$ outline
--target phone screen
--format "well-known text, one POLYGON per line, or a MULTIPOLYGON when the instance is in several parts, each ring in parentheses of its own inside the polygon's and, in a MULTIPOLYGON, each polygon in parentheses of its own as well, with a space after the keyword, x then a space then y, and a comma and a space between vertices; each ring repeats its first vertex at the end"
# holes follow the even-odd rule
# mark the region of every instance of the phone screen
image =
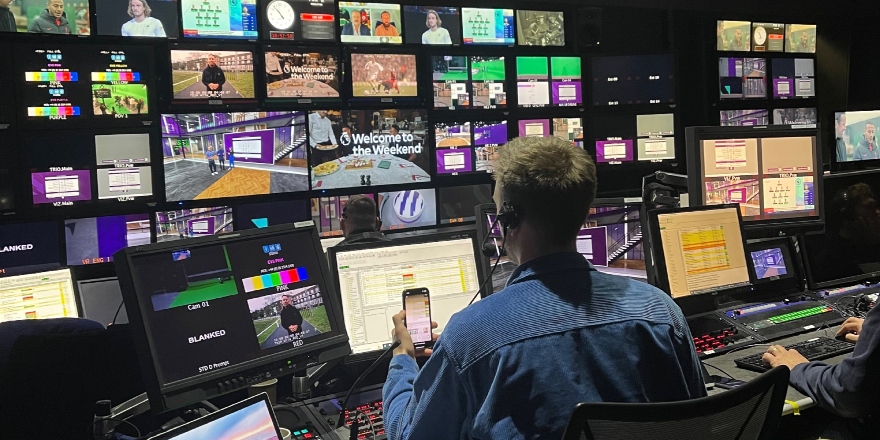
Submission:
POLYGON ((432 340, 431 329, 430 302, 428 291, 426 289, 417 291, 407 291, 405 297, 406 325, 414 344, 423 344, 432 340))

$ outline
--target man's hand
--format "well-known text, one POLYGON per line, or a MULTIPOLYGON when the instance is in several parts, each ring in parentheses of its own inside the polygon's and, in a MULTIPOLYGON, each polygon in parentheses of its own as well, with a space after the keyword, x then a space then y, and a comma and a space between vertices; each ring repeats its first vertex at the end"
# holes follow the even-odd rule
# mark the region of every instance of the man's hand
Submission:
POLYGON ((846 341, 854 343, 857 341, 861 332, 864 319, 858 318, 850 317, 841 326, 836 335, 839 338, 843 337, 846 341))
POLYGON ((789 351, 780 345, 772 345, 762 357, 763 361, 773 367, 781 365, 787 366, 790 370, 802 363, 808 363, 809 361, 797 351, 793 349, 789 351))
POLYGON ((293 332, 297 332, 299 327, 298 325, 290 325, 289 327, 289 331, 293 333, 293 332))
POLYGON ((209 83, 208 85, 211 90, 216 90, 218 86, 216 83, 209 83))
MULTIPOLYGON (((406 314, 403 310, 392 317, 394 326, 392 330, 392 339, 401 341, 400 345, 393 350, 393 356, 400 354, 405 354, 414 358, 417 356, 428 356, 433 353, 430 348, 415 350, 413 341, 404 323, 406 314)), ((437 322, 431 321, 431 328, 434 329, 438 327, 437 322)), ((432 340, 436 341, 439 336, 432 333, 432 340)))

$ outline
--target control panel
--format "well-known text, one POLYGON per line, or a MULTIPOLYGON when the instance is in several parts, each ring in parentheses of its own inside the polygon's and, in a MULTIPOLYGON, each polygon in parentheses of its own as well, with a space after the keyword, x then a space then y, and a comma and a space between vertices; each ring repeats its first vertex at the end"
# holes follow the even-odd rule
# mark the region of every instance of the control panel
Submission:
POLYGON ((832 307, 825 303, 805 296, 795 300, 787 300, 749 305, 723 311, 724 315, 750 331, 764 338, 773 339, 808 331, 823 327, 828 327, 838 324, 843 321, 843 317, 832 307))
POLYGON ((697 353, 701 356, 709 356, 723 351, 736 345, 747 343, 756 341, 753 337, 744 332, 741 332, 736 326, 725 319, 718 316, 714 312, 688 318, 687 322, 691 332, 697 353))

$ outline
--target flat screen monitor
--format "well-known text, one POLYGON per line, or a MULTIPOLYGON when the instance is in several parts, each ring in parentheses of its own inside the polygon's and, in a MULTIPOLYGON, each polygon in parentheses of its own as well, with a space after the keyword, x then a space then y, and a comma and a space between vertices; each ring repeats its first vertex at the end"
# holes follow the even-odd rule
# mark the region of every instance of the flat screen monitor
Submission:
POLYGON ((795 59, 787 58, 776 58, 771 61, 773 80, 773 97, 777 99, 806 98, 810 98, 815 97, 815 78, 814 59, 800 58, 795 59))
POLYGON ((308 200, 291 200, 289 201, 284 201, 249 204, 243 204, 236 206, 235 215, 235 229, 240 230, 260 228, 311 220, 309 204, 308 200))
POLYGON ((766 81, 767 70, 765 58, 744 58, 722 57, 719 61, 719 73, 720 95, 721 100, 737 99, 767 98, 766 81))
POLYGON ((480 185, 475 185, 451 187, 443 187, 438 190, 438 207, 440 222, 442 224, 453 224, 476 221, 475 208, 479 205, 493 203, 492 185, 488 184, 482 184, 480 185))
POLYGON ((465 44, 513 45, 515 41, 515 26, 513 9, 496 9, 463 7, 462 12, 462 39, 465 44))
POLYGON ((403 42, 404 25, 399 4, 353 2, 339 1, 339 24, 342 43, 366 43, 399 44, 403 42))
POLYGON ((178 38, 179 5, 178 0, 136 0, 126 1, 104 0, 95 0, 96 15, 100 17, 97 21, 97 35, 133 37, 162 38, 178 38))
POLYGON ((816 25, 802 24, 787 24, 786 29, 785 52, 794 53, 815 53, 816 49, 817 29, 816 25))
POLYGON ((725 205, 712 207, 689 208, 677 210, 661 210, 649 212, 649 225, 654 241, 652 247, 660 288, 676 298, 742 288, 751 285, 752 273, 747 253, 740 214, 736 206, 725 205))
POLYGON ((785 25, 780 23, 764 23, 754 22, 752 25, 752 50, 755 52, 783 52, 785 44, 785 25))
POLYGON ((140 246, 150 244, 151 240, 151 228, 149 214, 134 214, 130 215, 106 216, 65 220, 65 234, 67 265, 72 266, 107 263, 112 262, 112 257, 118 250, 131 246, 140 246))
POLYGON ((773 125, 805 125, 818 123, 817 109, 815 107, 807 108, 803 107, 799 108, 773 109, 773 125))
POLYGON ((550 73, 548 61, 548 57, 536 56, 525 57, 520 56, 516 58, 516 70, 518 103, 519 107, 547 107, 550 103, 550 73))
POLYGON ((535 46, 565 46, 565 34, 564 13, 559 11, 516 10, 516 24, 518 45, 535 46))
POLYGON ((9 223, 0 225, 0 268, 0 277, 50 270, 61 266, 61 253, 58 229, 58 224, 54 222, 38 222, 36 223, 9 223))
POLYGON ((329 238, 321 238, 321 244, 322 248, 325 254, 326 255, 329 248, 334 246, 340 243, 346 238, 342 237, 331 237, 329 238))
POLYGON ((209 237, 126 249, 113 256, 133 332, 151 409, 155 412, 181 407, 208 398, 245 388, 254 384, 350 353, 336 292, 314 227, 289 225, 245 231, 226 237, 209 237))
POLYGON ((380 192, 377 197, 377 203, 382 230, 398 230, 433 226, 437 226, 437 205, 435 189, 415 189, 392 192, 380 192))
POLYGON ((855 283, 880 278, 880 214, 878 214, 878 194, 880 194, 880 171, 875 170, 831 174, 824 177, 824 192, 826 203, 826 222, 824 234, 801 236, 800 244, 805 256, 805 266, 809 289, 817 289, 855 283))
POLYGON ((344 111, 338 116, 322 111, 311 112, 308 117, 312 172, 312 189, 316 190, 409 184, 430 182, 430 156, 434 150, 426 142, 427 126, 425 110, 417 109, 396 109, 392 110, 358 110, 344 111))
POLYGON ((216 207, 183 209, 174 211, 161 211, 156 213, 156 241, 160 243, 170 241, 201 237, 233 231, 233 222, 232 207, 216 207))
POLYGON ((460 45, 462 41, 460 9, 456 7, 444 6, 421 6, 405 5, 404 10, 404 20, 406 31, 404 38, 406 44, 443 45, 460 45))
POLYGON ((335 0, 270 0, 262 3, 262 34, 265 39, 277 41, 336 41, 335 0))
POLYGON ((880 151, 878 147, 876 131, 880 124, 880 111, 859 111, 855 112, 835 112, 835 136, 836 140, 835 151, 835 162, 837 163, 880 159, 880 151))
POLYGON ((565 107, 570 106, 577 106, 583 104, 583 94, 581 78, 581 57, 550 57, 551 67, 551 99, 553 106, 565 107))
POLYGON ((716 49, 719 51, 734 51, 747 52, 751 50, 751 42, 750 38, 751 32, 751 22, 745 21, 739 21, 719 20, 717 23, 717 40, 716 49))
MULTIPOLYGON (((147 440, 193 440, 210 438, 227 439, 270 440, 281 439, 282 435, 272 407, 273 403, 267 394, 263 393, 249 398, 225 408, 216 411, 152 437, 147 440)), ((312 436, 298 435, 305 439, 312 436)))
POLYGON ((476 157, 475 167, 477 171, 494 172, 501 148, 510 140, 507 120, 500 121, 476 121, 472 123, 473 134, 476 157))
POLYGON ((596 106, 639 105, 648 104, 675 104, 675 72, 673 55, 639 55, 637 56, 610 56, 592 57, 591 64, 593 103, 596 106))
POLYGON ((507 98, 505 60, 504 56, 469 56, 468 60, 472 87, 472 107, 490 109, 507 107, 507 98))
POLYGON ((17 32, 39 33, 57 35, 72 35, 87 36, 91 34, 90 18, 91 20, 90 2, 65 2, 61 4, 56 4, 50 9, 49 4, 42 0, 19 0, 9 5, 9 9, 14 15, 14 25, 17 32))
POLYGON ((469 60, 466 55, 441 55, 431 57, 433 93, 433 108, 440 110, 453 110, 471 107, 471 92, 469 60))
POLYGON ((0 322, 30 319, 46 319, 72 317, 80 317, 77 309, 71 275, 69 269, 57 270, 6 277, 0 283, 0 322))
POLYGON ((192 49, 183 49, 175 45, 171 50, 171 73, 173 100, 176 104, 204 104, 208 102, 241 103, 252 102, 255 98, 254 54, 252 49, 232 50, 221 50, 208 47, 192 49))
POLYGON ((210 38, 256 40, 258 36, 257 0, 243 0, 224 2, 213 2, 201 0, 180 0, 181 6, 181 19, 184 38, 210 38))
POLYGON ((547 137, 551 136, 551 125, 549 119, 526 119, 518 121, 518 133, 519 137, 547 137))
POLYGON ((284 48, 276 46, 267 47, 265 54, 266 69, 266 93, 267 101, 291 101, 301 103, 316 103, 340 100, 340 73, 339 54, 333 51, 321 50, 312 51, 299 48, 284 48))
POLYGON ((353 98, 360 98, 384 102, 393 102, 402 98, 418 98, 418 78, 416 54, 364 53, 351 53, 351 89, 353 98))
POLYGON ((271 112, 210 113, 204 114, 166 114, 161 117, 166 200, 170 202, 271 194, 303 192, 308 190, 306 112, 277 111, 271 112))
POLYGON ((771 125, 764 127, 688 127, 687 132, 687 149, 690 202, 692 206, 738 203, 747 230, 765 229, 774 231, 797 232, 799 228, 821 227, 823 220, 821 189, 821 150, 818 129, 771 125))
MULTIPOLYGON (((347 195, 337 196, 315 198, 311 200, 311 217, 316 226, 321 237, 333 237, 342 236, 343 232, 340 221, 344 207, 348 201, 353 196, 347 195)), ((375 200, 376 198, 374 194, 360 194, 375 200)))
POLYGON ((584 127, 582 118, 554 118, 551 120, 553 128, 553 136, 569 141, 580 148, 584 148, 584 127))
POLYGON ((796 278, 797 272, 788 242, 791 239, 786 237, 767 241, 761 241, 747 244, 747 249, 755 275, 754 284, 758 285, 781 280, 790 280, 796 278))
POLYGON ((473 142, 472 124, 468 122, 447 122, 434 122, 434 142, 436 150, 436 171, 438 176, 448 175, 452 176, 477 172, 476 165, 475 148, 473 142))
POLYGON ((719 112, 720 116, 720 126, 757 126, 768 125, 769 121, 768 116, 768 111, 765 109, 747 109, 745 110, 722 110, 719 112))
POLYGON ((392 343, 390 335, 392 316, 401 310, 403 290, 410 288, 429 288, 432 320, 438 323, 437 333, 441 333, 453 314, 465 308, 476 294, 483 277, 478 258, 483 258, 478 249, 474 231, 441 233, 397 239, 387 242, 329 248, 328 257, 342 300, 345 325, 354 355, 375 356, 392 343))
POLYGON ((98 322, 106 326, 113 324, 125 324, 129 323, 127 312, 123 303, 121 288, 116 277, 77 281, 77 294, 82 311, 82 317, 98 322))

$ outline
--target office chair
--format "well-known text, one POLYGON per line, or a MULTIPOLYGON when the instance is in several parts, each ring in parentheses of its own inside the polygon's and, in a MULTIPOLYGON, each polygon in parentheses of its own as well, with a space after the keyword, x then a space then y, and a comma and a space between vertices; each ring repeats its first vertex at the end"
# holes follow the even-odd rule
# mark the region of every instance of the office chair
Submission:
POLYGON ((781 416, 788 385, 790 370, 786 367, 777 367, 764 373, 757 378, 732 390, 706 397, 684 401, 657 403, 580 403, 575 407, 563 436, 563 440, 600 440, 607 439, 624 440, 628 439, 681 440, 762 440, 774 438, 781 416))

